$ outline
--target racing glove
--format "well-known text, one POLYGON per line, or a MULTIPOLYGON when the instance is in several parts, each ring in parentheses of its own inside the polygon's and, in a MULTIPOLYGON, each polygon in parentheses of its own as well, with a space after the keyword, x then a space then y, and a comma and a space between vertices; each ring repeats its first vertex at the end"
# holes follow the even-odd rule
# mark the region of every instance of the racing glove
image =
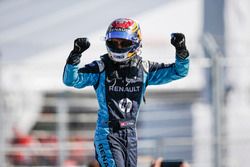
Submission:
POLYGON ((80 59, 82 55, 81 54, 90 47, 90 43, 88 39, 86 38, 77 38, 76 40, 75 38, 73 50, 71 52, 67 60, 67 64, 76 65, 80 63, 80 59))
POLYGON ((188 57, 189 55, 189 53, 186 47, 185 42, 185 38, 184 34, 180 33, 172 33, 171 36, 171 43, 176 49, 176 54, 179 58, 184 59, 188 57))

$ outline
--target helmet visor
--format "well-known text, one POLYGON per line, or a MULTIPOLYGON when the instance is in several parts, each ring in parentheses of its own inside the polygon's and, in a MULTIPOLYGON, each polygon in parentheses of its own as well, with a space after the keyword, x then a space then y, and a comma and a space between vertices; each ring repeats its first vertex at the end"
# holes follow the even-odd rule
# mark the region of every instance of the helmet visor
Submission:
POLYGON ((118 53, 122 53, 127 52, 132 48, 133 44, 134 43, 130 40, 118 38, 112 38, 107 40, 106 39, 106 44, 109 49, 114 52, 118 53))

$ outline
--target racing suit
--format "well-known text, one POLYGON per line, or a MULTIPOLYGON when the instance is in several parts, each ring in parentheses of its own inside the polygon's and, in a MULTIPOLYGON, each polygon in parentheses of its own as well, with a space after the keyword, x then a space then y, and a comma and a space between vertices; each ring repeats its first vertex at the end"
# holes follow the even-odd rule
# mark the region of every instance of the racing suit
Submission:
POLYGON ((99 106, 98 117, 94 139, 94 142, 97 160, 102 167, 137 167, 137 147, 136 122, 139 112, 139 108, 143 98, 147 86, 164 84, 184 77, 187 75, 189 66, 189 58, 180 58, 177 54, 175 63, 168 64, 145 61, 138 55, 134 57, 127 63, 117 63, 111 60, 107 54, 101 56, 101 60, 95 61, 80 68, 76 65, 66 64, 64 69, 63 80, 67 86, 72 86, 76 88, 83 88, 86 86, 93 86, 95 90, 99 106))

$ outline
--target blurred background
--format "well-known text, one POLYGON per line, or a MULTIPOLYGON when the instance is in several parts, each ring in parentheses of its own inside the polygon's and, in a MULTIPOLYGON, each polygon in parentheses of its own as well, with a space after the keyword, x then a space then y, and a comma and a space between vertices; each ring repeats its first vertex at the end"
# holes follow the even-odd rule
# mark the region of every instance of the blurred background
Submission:
POLYGON ((45 0, 41 1, 27 0, 0 0, 0 157, 1 167, 30 166, 50 167, 54 166, 75 167, 84 167, 89 165, 94 159, 93 137, 98 108, 96 98, 92 87, 79 90, 67 87, 62 82, 62 74, 66 60, 73 46, 74 39, 80 37, 88 37, 92 46, 83 55, 81 65, 92 62, 106 52, 105 44, 102 39, 109 24, 116 18, 125 17, 137 20, 141 27, 143 39, 142 57, 147 60, 170 63, 174 61, 175 55, 175 50, 170 44, 170 33, 175 32, 183 32, 186 36, 187 46, 190 52, 190 72, 186 78, 165 85, 149 88, 146 97, 146 104, 142 104, 138 124, 138 134, 139 146, 138 167, 147 167, 153 159, 159 157, 169 160, 184 159, 194 167, 239 167, 248 166, 250 155, 250 62, 249 52, 250 44, 250 0, 128 0, 124 1, 108 0, 45 0))

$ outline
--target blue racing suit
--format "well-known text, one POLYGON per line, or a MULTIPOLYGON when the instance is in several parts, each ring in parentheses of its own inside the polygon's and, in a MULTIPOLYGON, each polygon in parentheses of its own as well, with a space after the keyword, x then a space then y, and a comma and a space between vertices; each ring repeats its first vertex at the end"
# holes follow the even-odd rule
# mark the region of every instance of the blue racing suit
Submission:
POLYGON ((98 60, 86 65, 82 68, 79 68, 78 65, 66 64, 64 69, 63 80, 64 84, 77 88, 83 88, 87 86, 93 86, 95 90, 99 106, 98 117, 95 134, 94 142, 97 160, 102 167, 137 167, 137 147, 136 122, 139 112, 139 108, 145 93, 147 86, 164 84, 184 77, 187 75, 189 67, 189 58, 180 58, 177 54, 175 63, 170 64, 158 63, 142 60, 141 56, 134 56, 128 63, 117 63, 111 60, 107 54, 105 54, 98 60))

